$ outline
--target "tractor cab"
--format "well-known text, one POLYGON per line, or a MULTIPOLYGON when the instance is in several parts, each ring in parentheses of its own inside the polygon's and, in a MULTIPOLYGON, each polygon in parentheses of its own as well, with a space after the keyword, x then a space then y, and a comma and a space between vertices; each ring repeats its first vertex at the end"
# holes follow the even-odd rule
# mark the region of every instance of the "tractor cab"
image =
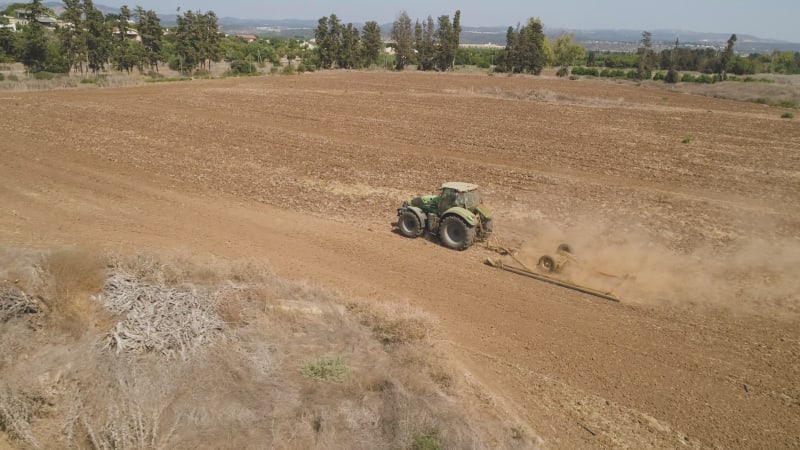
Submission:
POLYGON ((456 182, 450 182, 442 185, 438 206, 438 211, 445 211, 453 207, 460 207, 468 210, 472 210, 478 206, 481 202, 480 193, 477 185, 468 183, 456 182))

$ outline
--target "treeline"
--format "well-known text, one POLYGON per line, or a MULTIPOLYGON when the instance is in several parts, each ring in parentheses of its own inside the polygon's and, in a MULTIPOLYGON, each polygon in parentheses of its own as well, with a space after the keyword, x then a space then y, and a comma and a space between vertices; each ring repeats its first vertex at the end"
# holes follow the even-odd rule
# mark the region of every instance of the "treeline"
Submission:
MULTIPOLYGON (((457 10, 452 19, 447 15, 414 21, 403 11, 392 24, 389 43, 382 40, 382 30, 376 21, 370 21, 360 30, 351 23, 344 24, 335 14, 320 18, 314 33, 316 45, 310 46, 293 39, 245 39, 221 34, 215 12, 187 11, 177 17, 177 26, 165 29, 156 13, 138 6, 132 10, 123 5, 118 14, 105 15, 95 7, 92 0, 63 0, 64 10, 55 26, 39 19, 55 15, 38 0, 32 0, 28 3, 16 3, 6 7, 5 14, 13 16, 19 10, 25 11, 26 23, 15 30, 0 25, 0 62, 22 62, 29 72, 68 73, 71 69, 81 73, 97 73, 109 70, 157 73, 162 65, 185 74, 204 74, 215 63, 227 61, 232 73, 255 73, 268 62, 279 66, 281 58, 300 59, 297 70, 332 69, 355 69, 378 66, 400 70, 413 65, 419 70, 447 71, 458 65, 473 65, 499 72, 540 74, 544 67, 559 66, 558 75, 567 76, 571 66, 579 66, 571 73, 616 77, 649 79, 662 70, 667 82, 681 81, 680 72, 699 72, 723 81, 729 73, 741 76, 762 73, 800 74, 800 52, 776 52, 765 54, 735 55, 736 36, 732 35, 725 49, 682 47, 677 40, 674 47, 655 52, 650 33, 644 31, 639 51, 634 54, 588 52, 567 33, 551 41, 544 34, 541 20, 534 18, 507 30, 506 47, 498 49, 460 48, 461 14, 457 10)), ((295 70, 291 63, 285 70, 295 70)))
POLYGON ((105 15, 89 0, 63 0, 65 10, 58 18, 58 25, 52 27, 44 24, 41 18, 54 16, 53 12, 43 6, 41 0, 33 0, 29 3, 19 3, 8 6, 4 14, 12 15, 19 11, 25 11, 25 23, 16 30, 0 26, 0 62, 22 62, 30 73, 67 73, 71 71, 96 74, 108 70, 149 72, 156 75, 163 64, 184 74, 201 74, 210 70, 212 64, 225 60, 230 63, 232 72, 256 72, 256 64, 268 62, 278 64, 281 57, 308 57, 306 50, 294 39, 267 41, 260 39, 249 42, 236 36, 227 37, 219 31, 218 20, 214 12, 187 11, 177 17, 177 26, 168 29, 162 25, 156 13, 137 6, 133 11, 122 5, 118 14, 105 15))
MULTIPOLYGON (((730 65, 729 72, 738 75, 751 75, 761 73, 792 74, 800 74, 800 52, 782 51, 775 50, 771 53, 752 54, 734 56, 730 65)), ((692 48, 678 47, 662 50, 658 57, 658 70, 669 70, 671 66, 680 71, 689 71, 713 74, 720 61, 720 50, 712 48, 692 48)), ((638 68, 639 62, 639 54, 622 54, 607 52, 589 52, 584 65, 591 67, 602 67, 613 69, 638 68)))

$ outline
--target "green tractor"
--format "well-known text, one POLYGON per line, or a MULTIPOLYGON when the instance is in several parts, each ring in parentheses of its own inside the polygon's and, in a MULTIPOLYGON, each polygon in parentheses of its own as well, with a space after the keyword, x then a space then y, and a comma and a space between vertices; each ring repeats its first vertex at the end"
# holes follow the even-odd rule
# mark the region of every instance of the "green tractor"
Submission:
POLYGON ((420 237, 426 230, 434 235, 438 235, 440 242, 446 247, 456 250, 464 250, 471 246, 476 239, 485 240, 492 233, 492 221, 491 214, 487 207, 481 203, 481 198, 477 185, 459 182, 450 182, 442 185, 440 194, 417 197, 408 202, 404 202, 401 208, 397 209, 398 221, 396 225, 401 235, 411 238, 420 237))

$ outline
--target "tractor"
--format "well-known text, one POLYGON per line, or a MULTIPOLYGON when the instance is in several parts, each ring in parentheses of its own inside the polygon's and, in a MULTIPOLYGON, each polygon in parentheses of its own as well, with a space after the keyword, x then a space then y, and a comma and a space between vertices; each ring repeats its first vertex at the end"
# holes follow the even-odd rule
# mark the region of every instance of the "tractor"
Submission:
POLYGON ((408 238, 417 238, 427 231, 438 238, 445 247, 456 250, 464 250, 470 247, 476 239, 486 240, 492 232, 492 221, 491 214, 487 207, 481 203, 480 193, 477 185, 463 182, 449 182, 443 184, 439 195, 428 195, 414 198, 410 202, 405 202, 397 211, 398 220, 396 223, 399 233, 408 238))

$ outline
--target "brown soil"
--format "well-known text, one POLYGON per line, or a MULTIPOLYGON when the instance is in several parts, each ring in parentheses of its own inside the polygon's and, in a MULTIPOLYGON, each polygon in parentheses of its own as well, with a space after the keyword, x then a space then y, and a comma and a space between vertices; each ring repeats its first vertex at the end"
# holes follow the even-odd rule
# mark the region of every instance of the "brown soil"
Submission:
POLYGON ((2 94, 0 114, 5 119, 0 148, 0 241, 8 247, 174 252, 267 260, 281 276, 306 280, 373 302, 408 302, 438 316, 457 359, 507 403, 552 447, 800 447, 800 282, 800 127, 772 108, 609 82, 410 73, 324 72, 299 76, 197 81, 112 89, 89 89, 2 94), (394 210, 405 197, 433 191, 439 183, 453 180, 478 182, 497 217, 495 227, 504 244, 521 248, 520 259, 530 262, 562 241, 570 242, 582 262, 564 275, 585 283, 608 283, 596 271, 630 275, 623 284, 610 281, 624 302, 615 304, 490 268, 481 262, 493 254, 481 247, 454 253, 427 239, 407 240, 391 232, 394 210))

